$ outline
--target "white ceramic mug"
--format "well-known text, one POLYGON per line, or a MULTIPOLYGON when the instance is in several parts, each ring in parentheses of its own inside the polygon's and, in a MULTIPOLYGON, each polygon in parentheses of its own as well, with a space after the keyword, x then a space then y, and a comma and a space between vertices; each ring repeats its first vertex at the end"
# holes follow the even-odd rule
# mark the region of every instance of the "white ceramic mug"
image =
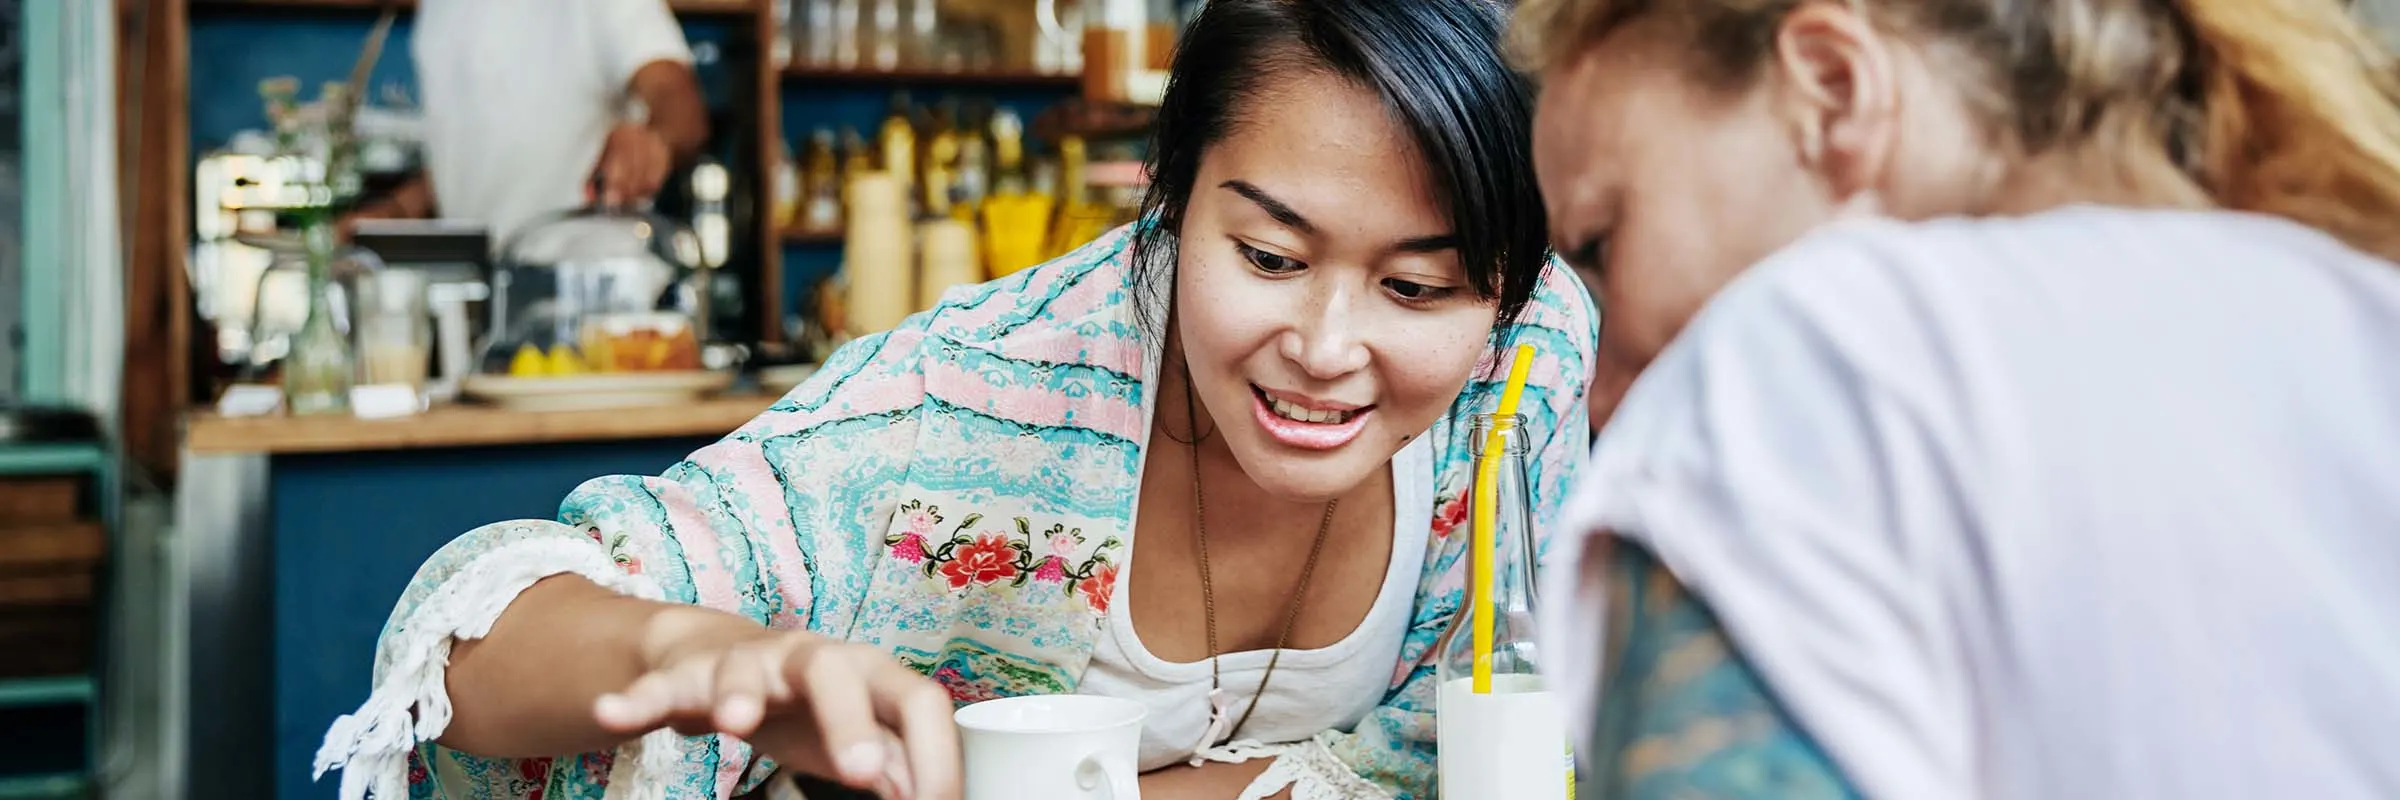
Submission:
POLYGON ((1086 695, 1042 695, 988 700, 959 709, 954 717, 963 738, 966 800, 1138 800, 1138 756, 1144 705, 1128 700, 1086 695))

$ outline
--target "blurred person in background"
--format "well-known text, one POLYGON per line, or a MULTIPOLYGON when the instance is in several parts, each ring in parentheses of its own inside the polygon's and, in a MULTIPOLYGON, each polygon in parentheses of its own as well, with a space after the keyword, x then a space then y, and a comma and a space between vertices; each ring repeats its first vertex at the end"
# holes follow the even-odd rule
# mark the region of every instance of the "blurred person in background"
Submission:
POLYGON ((665 0, 421 0, 416 7, 412 48, 425 117, 424 167, 419 175, 357 211, 356 218, 440 216, 485 224, 496 249, 529 220, 596 202, 612 206, 652 197, 675 168, 695 157, 708 136, 706 112, 686 41, 665 0))
POLYGON ((2392 58, 2331 0, 1525 0, 1515 24, 1524 58, 1543 75, 1534 146, 1556 248, 1598 274, 1605 307, 1593 416, 1605 425, 1562 527, 1546 628, 1601 797, 2372 798, 2400 793, 2400 467, 2400 118, 2392 58))

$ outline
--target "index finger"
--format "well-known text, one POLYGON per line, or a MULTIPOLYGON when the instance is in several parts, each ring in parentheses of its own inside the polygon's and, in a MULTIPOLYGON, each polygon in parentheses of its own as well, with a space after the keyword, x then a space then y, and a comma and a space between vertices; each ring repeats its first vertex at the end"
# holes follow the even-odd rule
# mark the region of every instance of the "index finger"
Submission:
POLYGON ((869 681, 878 717, 901 732, 914 782, 914 800, 957 800, 963 795, 961 755, 957 729, 953 720, 954 708, 948 692, 932 681, 895 661, 885 660, 871 671, 869 681))

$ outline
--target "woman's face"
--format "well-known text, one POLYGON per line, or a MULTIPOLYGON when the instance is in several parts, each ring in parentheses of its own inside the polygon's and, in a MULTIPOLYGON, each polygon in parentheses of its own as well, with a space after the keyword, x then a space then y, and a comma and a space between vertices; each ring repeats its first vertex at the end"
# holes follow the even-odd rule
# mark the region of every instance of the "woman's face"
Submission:
POLYGON ((1839 4, 1815 3, 1789 15, 1763 76, 1746 88, 1704 86, 1689 75, 1692 49, 1654 23, 1634 22, 1545 76, 1534 125, 1534 154, 1554 244, 1563 257, 1596 281, 1605 314, 1591 398, 1593 424, 1604 422, 1625 389, 1714 293, 1746 268, 1852 206, 1910 217, 1962 210, 1983 150, 1965 107, 1942 95, 1938 77, 1839 4))
POLYGON ((1370 90, 1337 77, 1305 72, 1282 82, 1242 109, 1245 120, 1203 156, 1180 232, 1174 324, 1198 400, 1244 471, 1268 492, 1297 501, 1336 498, 1385 466, 1406 441, 1426 431, 1456 398, 1481 354, 1496 318, 1496 305, 1474 295, 1459 262, 1450 221, 1436 206, 1414 145, 1370 90))

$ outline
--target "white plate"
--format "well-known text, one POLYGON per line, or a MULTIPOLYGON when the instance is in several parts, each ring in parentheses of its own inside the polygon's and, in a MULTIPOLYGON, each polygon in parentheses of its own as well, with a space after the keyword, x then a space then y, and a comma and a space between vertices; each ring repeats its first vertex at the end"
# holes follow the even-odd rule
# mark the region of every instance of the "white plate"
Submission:
POLYGON ((693 400, 702 395, 727 388, 735 377, 729 372, 705 371, 681 371, 673 372, 600 374, 550 377, 518 377, 491 375, 467 376, 462 387, 464 394, 515 411, 561 411, 622 408, 667 405, 693 400))

